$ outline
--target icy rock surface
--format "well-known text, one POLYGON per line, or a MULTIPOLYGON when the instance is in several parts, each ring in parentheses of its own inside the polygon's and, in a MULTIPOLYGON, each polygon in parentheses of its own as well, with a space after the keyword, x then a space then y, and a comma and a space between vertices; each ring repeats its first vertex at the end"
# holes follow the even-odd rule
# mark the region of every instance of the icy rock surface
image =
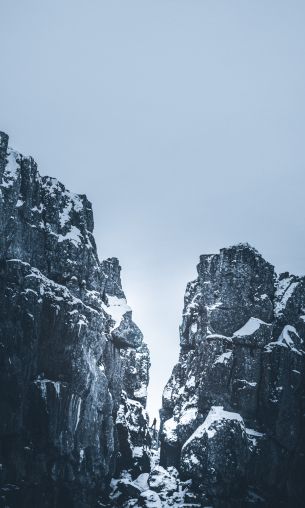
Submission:
POLYGON ((231 507, 258 506, 302 506, 305 493, 303 475, 305 468, 305 392, 304 355, 305 321, 305 278, 293 276, 287 273, 277 276, 272 265, 266 262, 258 252, 246 243, 224 249, 218 254, 201 256, 198 268, 198 278, 187 285, 180 336, 180 357, 164 390, 161 414, 161 467, 175 466, 183 478, 192 480, 192 489, 199 500, 199 506, 231 507))
POLYGON ((148 379, 149 353, 141 332, 134 322, 121 285, 119 261, 115 258, 99 262, 93 235, 93 217, 91 204, 84 195, 73 194, 54 178, 40 176, 35 162, 8 147, 8 135, 0 133, 0 405, 0 483, 0 507, 90 508, 96 505, 97 499, 106 492, 111 478, 118 469, 126 447, 122 435, 126 436, 130 453, 124 456, 124 464, 127 468, 137 463, 137 473, 148 468, 144 448, 144 438, 147 427, 147 416, 144 409, 148 379))

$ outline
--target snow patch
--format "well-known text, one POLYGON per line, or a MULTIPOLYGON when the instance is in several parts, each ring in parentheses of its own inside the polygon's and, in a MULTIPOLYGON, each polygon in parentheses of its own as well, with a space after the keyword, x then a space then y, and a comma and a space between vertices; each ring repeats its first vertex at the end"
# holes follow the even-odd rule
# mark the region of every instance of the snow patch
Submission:
POLYGON ((215 364, 224 364, 226 365, 231 357, 232 353, 232 351, 228 351, 223 353, 219 356, 218 356, 215 362, 215 364))
POLYGON ((195 376, 191 376, 191 378, 190 376, 186 383, 186 387, 188 388, 195 387, 195 385, 196 381, 195 376))
POLYGON ((191 327, 191 331, 194 335, 197 331, 197 323, 192 323, 191 327))
POLYGON ((58 238, 58 242, 71 241, 76 247, 80 245, 82 241, 83 237, 80 231, 77 227, 72 225, 69 231, 64 235, 60 234, 56 235, 58 238))
POLYGON ((142 398, 147 397, 147 389, 146 385, 142 385, 140 388, 134 391, 134 396, 137 398, 142 398))
POLYGON ((185 410, 180 418, 179 423, 181 425, 188 425, 193 422, 197 418, 198 414, 198 410, 196 407, 192 407, 185 410))
POLYGON ((263 321, 258 318, 251 317, 244 326, 235 332, 234 332, 233 336, 237 337, 241 337, 248 336, 253 334, 259 329, 262 324, 264 325, 268 325, 269 324, 263 321))
POLYGON ((290 277, 283 279, 278 282, 277 289, 275 295, 275 302, 276 300, 275 309, 275 315, 278 316, 282 313, 286 306, 289 299, 290 299, 299 283, 300 282, 292 282, 293 278, 291 275, 290 277))
POLYGON ((162 508, 162 506, 160 498, 157 493, 151 490, 146 490, 148 491, 143 492, 140 497, 143 499, 145 504, 143 505, 147 508, 162 508))
POLYGON ((3 174, 3 179, 1 185, 1 187, 5 188, 9 188, 12 187, 18 176, 19 162, 20 154, 10 148, 8 148, 7 158, 7 162, 4 173, 3 174))
POLYGON ((253 446, 257 446, 257 438, 261 438, 265 436, 266 435, 262 433, 250 428, 246 428, 246 433, 248 438, 251 442, 253 446))
POLYGON ((133 458, 139 458, 143 457, 143 447, 139 446, 135 446, 132 451, 133 458))
POLYGON ((221 302, 217 302, 211 305, 207 305, 206 308, 208 312, 212 311, 218 308, 219 307, 220 307, 224 304, 221 302))
POLYGON ((150 473, 143 473, 139 475, 133 483, 138 487, 139 487, 142 492, 148 490, 149 490, 148 480, 149 474, 150 473))
POLYGON ((201 439, 205 433, 209 439, 213 438, 217 432, 216 425, 223 420, 234 420, 243 423, 243 419, 239 413, 229 412, 224 410, 222 406, 212 406, 205 420, 195 431, 190 437, 183 445, 182 450, 195 439, 201 439))
POLYGON ((176 434, 177 423, 174 419, 173 417, 172 417, 165 422, 163 428, 163 433, 166 441, 170 443, 174 443, 177 442, 177 432, 176 434))
POLYGON ((131 311, 131 308, 129 307, 125 298, 121 298, 114 296, 107 295, 108 306, 103 306, 106 313, 111 316, 111 317, 115 323, 111 330, 112 331, 117 328, 118 328, 123 318, 124 314, 131 311))
POLYGON ((296 345, 293 339, 293 335, 294 335, 299 338, 300 342, 303 343, 303 341, 299 336, 297 331, 295 327, 290 325, 285 325, 277 341, 271 342, 265 347, 266 352, 271 352, 273 347, 278 346, 288 348, 296 353, 301 355, 303 353, 296 346, 296 345))

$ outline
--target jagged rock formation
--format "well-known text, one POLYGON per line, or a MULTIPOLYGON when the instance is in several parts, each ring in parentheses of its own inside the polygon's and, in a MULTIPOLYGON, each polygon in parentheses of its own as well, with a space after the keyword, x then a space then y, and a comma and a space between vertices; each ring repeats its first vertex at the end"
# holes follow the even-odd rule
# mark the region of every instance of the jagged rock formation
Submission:
POLYGON ((135 480, 128 471, 122 471, 120 478, 112 480, 111 485, 112 489, 110 494, 111 502, 108 508, 178 508, 182 506, 191 506, 190 504, 184 505, 184 502, 189 500, 186 494, 189 482, 184 482, 180 480, 178 471, 173 467, 169 467, 167 470, 157 464, 153 464, 149 473, 142 473, 135 480))
POLYGON ((301 507, 304 499, 305 441, 305 383, 304 360, 305 316, 305 279, 284 273, 277 277, 272 266, 264 260, 256 250, 247 245, 239 245, 221 250, 220 254, 200 256, 197 279, 187 285, 180 337, 180 357, 164 390, 161 414, 162 423, 161 442, 161 466, 176 466, 182 477, 192 479, 193 491, 197 496, 198 505, 218 507, 270 506, 301 507))
POLYGON ((144 447, 147 430, 147 416, 144 409, 148 379, 149 353, 139 329, 134 323, 122 289, 119 262, 114 258, 99 262, 94 239, 92 206, 85 196, 73 194, 54 178, 41 177, 33 160, 8 148, 8 136, 0 132, 0 415, 0 483, 0 506, 12 508, 93 508, 106 491, 112 475, 122 467, 135 467, 138 474, 148 470, 148 457, 144 447))
POLYGON ((273 267, 247 244, 221 250, 220 254, 200 257, 198 278, 187 286, 180 338, 181 347, 180 358, 164 391, 161 415, 161 450, 160 465, 157 450, 149 451, 148 417, 145 410, 149 367, 149 353, 141 332, 134 322, 122 288, 119 263, 116 257, 99 262, 94 239, 92 207, 86 196, 73 194, 55 179, 40 176, 34 161, 8 148, 8 136, 0 132, 0 508, 104 508, 162 508, 183 506, 240 508, 253 506, 278 507, 301 507, 305 496, 303 474, 305 467, 305 389, 304 355, 305 319, 305 279, 287 273, 276 276, 273 267))

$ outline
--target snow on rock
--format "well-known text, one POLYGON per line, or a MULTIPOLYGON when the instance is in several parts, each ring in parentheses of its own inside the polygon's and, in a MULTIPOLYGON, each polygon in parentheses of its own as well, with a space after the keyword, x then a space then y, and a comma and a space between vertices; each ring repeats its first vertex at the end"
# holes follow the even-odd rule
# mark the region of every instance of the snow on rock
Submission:
MULTIPOLYGON (((174 493, 177 489, 177 482, 176 477, 161 466, 155 466, 152 470, 149 475, 148 481, 149 487, 159 493, 163 491, 167 493, 174 493)), ((178 471, 177 474, 178 476, 178 471)))
POLYGON ((58 242, 71 241, 76 247, 81 244, 82 240, 82 235, 79 229, 75 226, 71 225, 70 230, 65 234, 57 234, 58 242))
POLYGON ((144 491, 149 490, 149 489, 148 481, 149 473, 142 473, 134 480, 134 484, 139 487, 141 491, 144 491))
POLYGON ((136 399, 141 398, 139 399, 145 398, 146 400, 147 396, 147 386, 143 384, 140 388, 134 391, 134 395, 136 399))
POLYGON ((280 336, 276 342, 280 345, 293 348, 294 347, 293 334, 299 338, 299 336, 295 328, 296 327, 294 327, 290 325, 286 325, 283 329, 283 330, 280 336))
POLYGON ((141 493, 139 501, 141 506, 144 508, 162 508, 162 505, 161 500, 158 494, 152 490, 148 490, 146 491, 141 493))
POLYGON ((248 439, 251 441, 252 446, 257 446, 258 442, 258 440, 265 437, 265 434, 261 432, 259 432, 251 428, 245 428, 248 439))
POLYGON ((295 277, 293 276, 289 276, 278 281, 275 296, 275 315, 279 317, 284 310, 288 302, 292 296, 295 290, 299 286, 299 281, 294 281, 295 277))
POLYGON ((182 425, 188 425, 197 419, 198 415, 198 408, 196 407, 190 407, 181 413, 181 415, 179 419, 179 424, 182 425))
POLYGON ((222 353, 220 356, 219 355, 215 361, 215 364, 227 364, 232 355, 232 351, 229 351, 222 353))
MULTIPOLYGON (((186 383, 186 387, 189 388, 195 387, 196 381, 196 380, 195 376, 191 375, 193 376, 190 376, 186 383)), ((165 396, 164 394, 163 392, 163 396, 165 396)), ((164 391, 165 393, 165 390, 164 391)))
POLYGON ((20 154, 12 149, 8 147, 6 160, 7 162, 0 186, 0 187, 9 189, 13 186, 18 176, 18 172, 20 169, 20 154))
POLYGON ((133 458, 142 458, 143 456, 144 450, 143 446, 136 446, 132 448, 132 454, 133 458))
POLYGON ((240 414, 224 410, 222 406, 213 406, 209 412, 204 422, 195 431, 182 447, 181 456, 181 468, 184 474, 196 482, 203 480, 207 486, 207 492, 211 493, 217 491, 226 497, 229 492, 236 489, 239 482, 244 480, 246 472, 246 466, 249 454, 249 443, 246 433, 243 419, 240 414))
POLYGON ((132 480, 131 476, 127 472, 123 472, 119 479, 112 479, 110 486, 111 488, 110 496, 109 496, 111 500, 116 506, 120 506, 129 499, 136 498, 141 494, 141 489, 132 480))
POLYGON ((104 309, 111 317, 114 322, 114 324, 111 329, 112 331, 119 326, 124 316, 127 312, 131 312, 131 309, 127 303, 126 298, 118 298, 117 296, 113 296, 107 295, 107 306, 104 307, 104 309))
POLYGON ((135 399, 140 402, 144 407, 146 406, 147 392, 147 387, 149 379, 149 371, 150 363, 149 352, 146 344, 142 343, 139 347, 121 349, 121 356, 123 364, 123 370, 122 374, 123 376, 124 388, 129 398, 135 399))
POLYGON ((173 443, 177 441, 178 439, 177 433, 176 431, 178 422, 173 418, 169 418, 164 424, 163 427, 163 431, 164 439, 169 443, 173 443))
POLYGON ((242 337, 254 334, 260 327, 262 325, 267 325, 267 323, 266 323, 260 319, 252 317, 251 317, 244 326, 235 332, 234 332, 233 336, 238 337, 242 337))
POLYGON ((266 351, 271 352, 273 347, 277 347, 278 346, 287 348, 296 353, 301 355, 305 352, 300 349, 300 344, 303 344, 303 339, 301 339, 295 327, 290 325, 286 325, 283 329, 277 341, 270 342, 266 347, 266 351))
POLYGON ((194 439, 201 439, 205 433, 209 439, 213 438, 217 431, 217 427, 221 424, 222 420, 234 420, 243 423, 243 419, 240 414, 232 412, 225 411, 222 406, 212 406, 203 424, 202 423, 184 444, 183 448, 188 446, 194 439))
POLYGON ((201 256, 197 267, 198 278, 187 284, 180 330, 180 354, 163 394, 160 426, 165 425, 166 432, 161 433, 160 466, 173 465, 184 473, 184 477, 192 479, 193 487, 201 497, 208 496, 206 505, 221 505, 223 497, 228 499, 228 506, 245 505, 248 490, 259 492, 275 506, 283 503, 287 506, 300 504, 305 495, 305 491, 299 476, 300 463, 305 470, 305 428, 302 422, 304 410, 303 400, 305 372, 303 355, 305 332, 305 278, 286 274, 276 275, 273 267, 254 249, 245 243, 221 250, 219 254, 201 256), (197 408, 198 416, 187 425, 184 419, 189 408, 197 408), (271 471, 277 479, 276 484, 270 480, 271 471), (176 422, 173 434, 178 439, 168 439, 176 422), (247 423, 247 431, 243 422, 247 423))
MULTIPOLYGON (((1 385, 7 387, 0 398, 1 439, 5 441, 14 435, 14 454, 1 458, 1 479, 10 484, 17 484, 19 494, 1 492, 1 502, 6 506, 45 506, 46 501, 50 505, 78 506, 81 502, 82 508, 97 506, 99 493, 107 491, 111 476, 120 470, 120 461, 123 456, 125 469, 131 469, 134 475, 149 471, 148 444, 145 440, 148 429, 148 419, 143 405, 146 401, 145 391, 148 382, 149 352, 141 332, 134 322, 122 288, 119 261, 115 258, 99 261, 93 233, 94 225, 92 207, 86 196, 74 194, 56 179, 40 175, 35 161, 8 148, 8 136, 0 131, 0 254, 1 260, 0 285, 1 385), (125 398, 122 392, 125 385, 129 387, 125 398), (118 423, 114 422, 118 410, 118 423), (120 408, 122 396, 125 401, 120 408)), ((128 478, 122 478, 125 490, 139 496, 141 488, 128 484, 128 478)), ((101 189, 101 197, 107 189, 101 189)))
POLYGON ((120 447, 120 452, 117 463, 117 470, 129 470, 133 476, 148 472, 150 467, 150 460, 148 451, 150 443, 148 425, 148 416, 144 408, 140 402, 128 398, 124 391, 121 395, 121 403, 117 412, 116 423, 117 434, 120 447))
POLYGON ((155 508, 159 507, 162 508, 177 508, 188 505, 184 503, 187 493, 187 488, 191 482, 182 482, 179 477, 179 473, 175 468, 171 467, 166 469, 157 465, 153 465, 150 473, 143 473, 133 480, 131 475, 127 471, 123 471, 118 479, 111 480, 111 492, 110 496, 112 504, 107 506, 107 508, 122 507, 133 507, 138 508, 142 507, 155 508))

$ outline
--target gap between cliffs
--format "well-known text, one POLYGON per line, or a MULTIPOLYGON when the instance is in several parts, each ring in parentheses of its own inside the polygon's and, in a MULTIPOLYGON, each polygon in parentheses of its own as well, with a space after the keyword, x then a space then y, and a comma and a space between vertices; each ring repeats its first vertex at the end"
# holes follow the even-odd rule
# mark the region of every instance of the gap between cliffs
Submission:
POLYGON ((90 508, 95 507, 120 508, 210 507, 299 506, 305 493, 301 473, 304 468, 304 397, 305 279, 286 273, 278 276, 271 265, 250 245, 242 244, 221 250, 218 254, 200 256, 197 278, 187 285, 180 334, 180 355, 163 393, 160 432, 150 423, 145 409, 150 362, 149 351, 140 329, 135 324, 122 287, 119 261, 115 258, 99 261, 93 233, 93 209, 86 196, 72 193, 57 179, 41 176, 34 160, 10 148, 7 135, 0 132, 0 335, 1 339, 0 398, 0 473, 1 485, 0 508, 90 508))

